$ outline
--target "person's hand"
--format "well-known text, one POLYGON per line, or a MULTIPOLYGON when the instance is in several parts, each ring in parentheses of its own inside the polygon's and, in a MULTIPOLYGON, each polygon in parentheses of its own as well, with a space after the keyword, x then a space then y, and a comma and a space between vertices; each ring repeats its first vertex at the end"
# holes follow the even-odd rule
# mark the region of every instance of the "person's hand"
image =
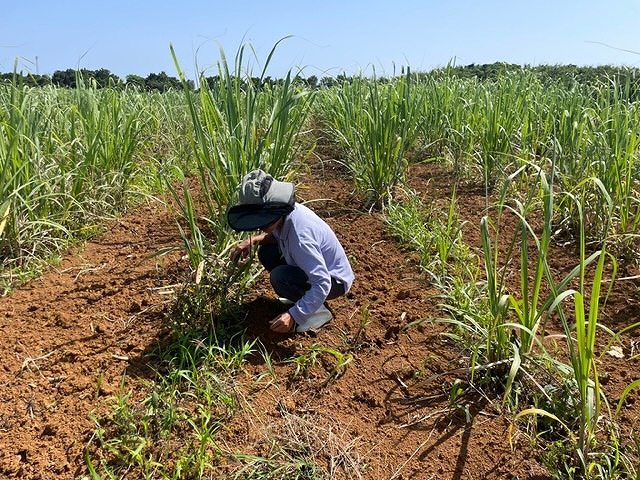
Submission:
POLYGON ((250 238, 243 240, 239 242, 231 252, 230 256, 231 260, 235 261, 240 260, 246 258, 250 254, 251 248, 251 243, 250 238))
POLYGON ((275 332, 280 333, 285 333, 290 332, 295 325, 295 321, 289 312, 284 312, 276 317, 270 321, 270 329, 275 332))

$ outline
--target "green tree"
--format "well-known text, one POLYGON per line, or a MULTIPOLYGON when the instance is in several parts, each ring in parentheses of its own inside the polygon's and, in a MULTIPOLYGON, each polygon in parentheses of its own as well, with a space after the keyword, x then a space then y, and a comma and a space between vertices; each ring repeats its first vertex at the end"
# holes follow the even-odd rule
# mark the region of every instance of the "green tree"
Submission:
POLYGON ((145 79, 142 77, 138 75, 133 74, 129 74, 128 76, 127 74, 125 81, 127 86, 134 86, 142 89, 145 88, 145 79))

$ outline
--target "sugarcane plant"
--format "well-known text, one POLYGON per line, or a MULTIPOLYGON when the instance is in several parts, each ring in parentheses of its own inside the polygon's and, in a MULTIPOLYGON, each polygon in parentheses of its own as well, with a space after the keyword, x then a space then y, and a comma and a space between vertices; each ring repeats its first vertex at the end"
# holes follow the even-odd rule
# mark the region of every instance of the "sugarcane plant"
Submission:
POLYGON ((25 85, 19 76, 15 75, 13 81, 0 85, 0 233, 0 258, 5 275, 30 276, 39 262, 52 260, 72 242, 98 232, 101 222, 127 210, 137 195, 146 191, 143 178, 155 170, 156 164, 141 151, 149 145, 142 140, 148 133, 148 124, 155 119, 148 111, 149 102, 143 93, 133 90, 119 90, 109 87, 98 89, 95 83, 78 80, 76 88, 72 90, 52 86, 32 87, 25 85))
POLYGON ((264 82, 270 62, 279 41, 270 52, 259 77, 254 78, 244 60, 246 46, 240 47, 236 54, 234 64, 231 68, 222 49, 217 64, 217 76, 213 82, 202 72, 199 77, 199 88, 197 94, 193 94, 172 47, 171 52, 182 84, 193 127, 192 146, 199 191, 197 201, 201 208, 196 208, 195 195, 184 179, 181 188, 168 186, 178 207, 184 246, 196 279, 189 288, 204 289, 224 304, 228 293, 235 292, 231 300, 237 300, 243 291, 239 286, 247 286, 257 270, 251 263, 236 263, 229 260, 229 250, 237 238, 226 223, 226 210, 232 202, 242 176, 256 168, 261 168, 275 177, 287 180, 293 178, 295 161, 303 159, 311 152, 311 146, 304 151, 299 140, 313 101, 313 94, 293 81, 291 70, 276 86, 264 82))
POLYGON ((414 87, 416 81, 408 67, 404 75, 384 82, 379 79, 356 76, 342 82, 337 90, 328 90, 323 99, 323 107, 324 125, 329 137, 341 147, 345 157, 342 161, 351 173, 355 188, 364 198, 363 205, 368 208, 379 207, 393 195, 394 188, 403 178, 408 163, 407 154, 414 145, 419 132, 417 123, 422 102, 422 90, 414 87))
MULTIPOLYGON (((569 356, 569 360, 578 394, 578 439, 575 452, 577 461, 581 467, 586 468, 590 462, 590 453, 594 447, 596 429, 600 416, 602 401, 606 399, 600 385, 596 361, 595 345, 597 328, 601 328, 613 336, 611 331, 598 322, 599 318, 602 286, 607 284, 604 274, 605 261, 608 257, 613 261, 610 283, 611 287, 617 271, 615 258, 607 254, 605 242, 600 249, 589 255, 586 248, 585 221, 580 224, 579 249, 578 283, 577 287, 558 292, 551 308, 554 309, 562 304, 564 300, 569 298, 573 300, 573 322, 560 310, 560 318, 565 334, 569 356), (591 282, 590 292, 586 278, 587 267, 593 260, 597 261, 591 282)), ((590 178, 583 181, 595 183, 611 213, 613 209, 611 198, 603 183, 598 178, 590 178)), ((578 199, 574 197, 580 217, 583 218, 583 208, 578 199)))

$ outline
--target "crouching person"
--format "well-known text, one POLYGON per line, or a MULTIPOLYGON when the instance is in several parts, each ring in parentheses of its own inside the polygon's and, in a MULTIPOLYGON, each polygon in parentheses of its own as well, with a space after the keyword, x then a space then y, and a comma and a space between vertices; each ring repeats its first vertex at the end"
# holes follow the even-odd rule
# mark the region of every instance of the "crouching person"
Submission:
POLYGON ((231 253, 232 259, 244 258, 249 254, 253 245, 258 245, 258 258, 270 275, 271 285, 282 302, 290 304, 290 308, 270 321, 270 329, 275 332, 301 332, 319 328, 331 320, 332 315, 325 302, 345 294, 349 291, 354 279, 354 274, 343 248, 330 226, 309 208, 295 201, 295 189, 293 183, 279 181, 258 168, 244 176, 238 190, 238 202, 227 210, 228 224, 236 231, 261 231, 240 242, 231 253))

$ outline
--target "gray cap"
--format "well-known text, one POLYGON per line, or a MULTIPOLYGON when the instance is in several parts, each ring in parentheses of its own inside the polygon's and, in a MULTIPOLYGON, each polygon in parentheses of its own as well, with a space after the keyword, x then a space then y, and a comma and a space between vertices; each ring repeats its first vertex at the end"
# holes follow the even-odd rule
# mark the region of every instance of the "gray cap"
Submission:
POLYGON ((244 176, 239 187, 238 196, 238 205, 257 204, 280 203, 288 204, 292 202, 294 195, 294 187, 293 183, 277 181, 270 175, 259 168, 250 172, 244 176))
POLYGON ((260 229, 293 212, 295 201, 295 189, 293 183, 277 181, 270 175, 257 168, 244 176, 238 189, 238 203, 227 210, 227 220, 232 229, 239 231, 250 231, 260 229))

